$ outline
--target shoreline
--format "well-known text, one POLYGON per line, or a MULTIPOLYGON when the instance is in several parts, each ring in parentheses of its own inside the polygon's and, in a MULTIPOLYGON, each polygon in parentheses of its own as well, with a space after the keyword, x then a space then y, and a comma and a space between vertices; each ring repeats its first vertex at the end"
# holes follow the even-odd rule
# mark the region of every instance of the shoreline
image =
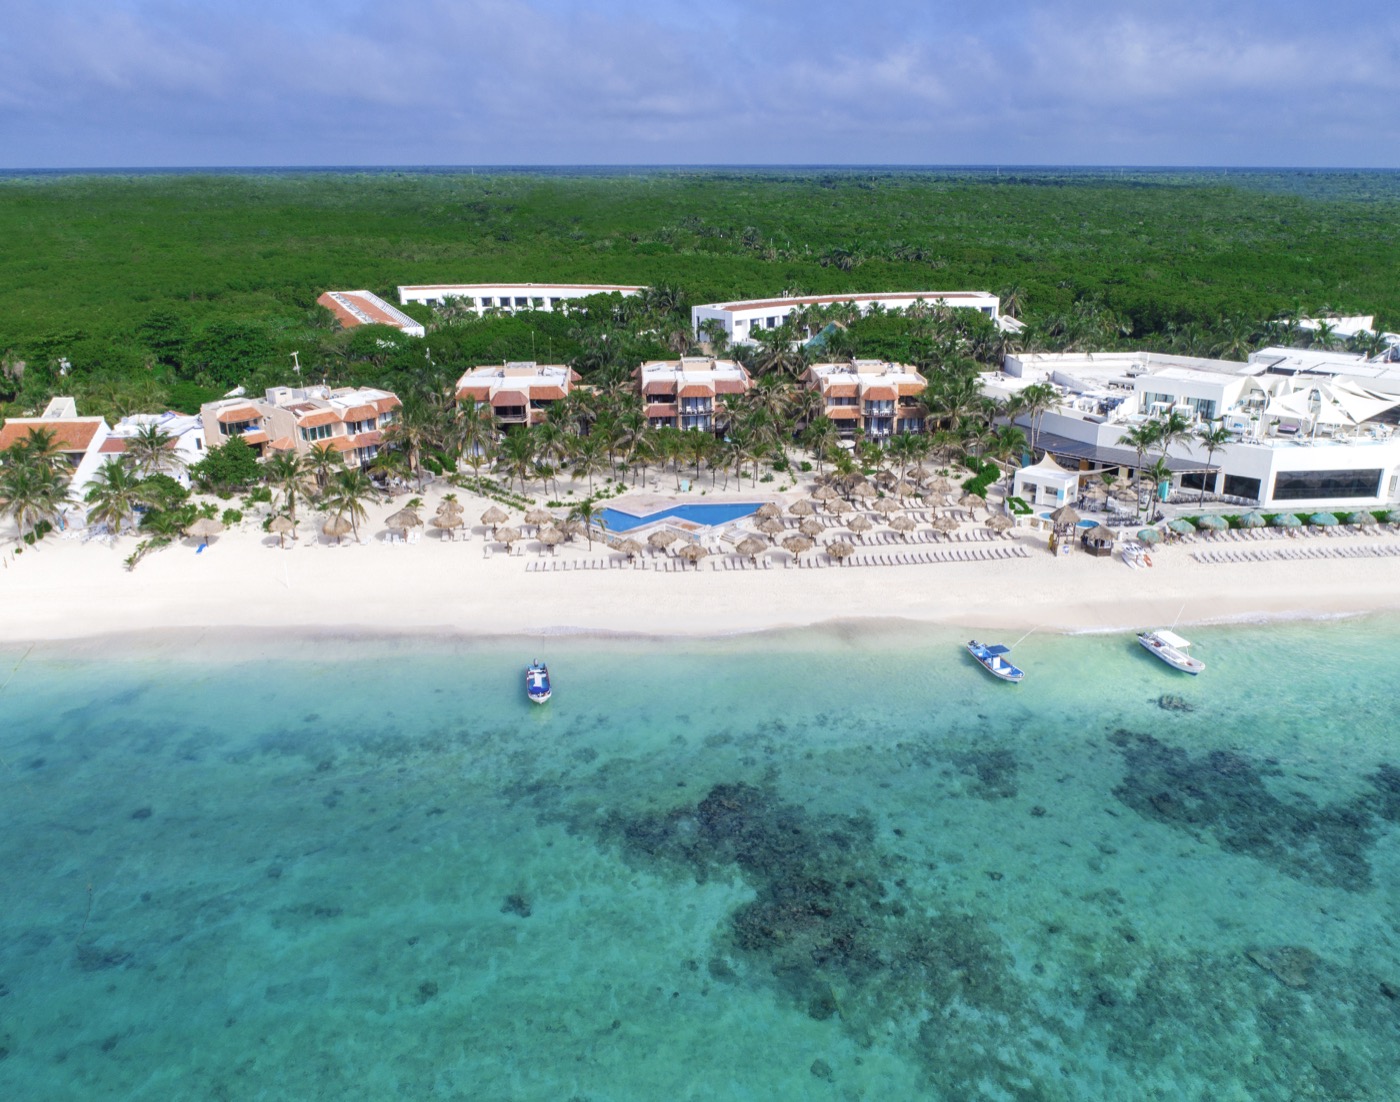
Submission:
MULTIPOLYGON (((469 541, 443 541, 428 533, 411 546, 378 539, 393 503, 380 503, 363 529, 369 542, 334 547, 319 536, 319 517, 301 519, 302 540, 284 550, 252 519, 213 540, 202 554, 187 540, 150 555, 132 572, 122 564, 137 540, 123 536, 114 546, 53 538, 17 556, 6 547, 0 584, 5 646, 64 641, 185 640, 213 634, 257 646, 304 640, 421 638, 463 642, 500 637, 565 637, 691 640, 883 623, 974 632, 1077 634, 1123 633, 1177 623, 1183 627, 1330 619, 1400 612, 1400 573, 1393 558, 1346 554, 1367 547, 1400 550, 1400 535, 1390 531, 1240 543, 1212 540, 1153 548, 1153 568, 1131 569, 1117 558, 1048 554, 1045 534, 1019 528, 1007 539, 986 540, 982 523, 962 524, 969 542, 857 544, 860 551, 994 549, 1022 557, 966 561, 789 569, 787 552, 775 549, 770 569, 630 569, 528 569, 532 566, 601 564, 617 555, 596 539, 591 552, 582 538, 551 555, 527 537, 524 554, 486 553, 487 534, 476 519, 492 502, 463 492, 465 514, 475 531, 469 541), (1206 563, 1192 558, 1193 549, 1336 548, 1335 557, 1206 563)), ((802 493, 736 489, 704 500, 796 500, 802 493)), ((429 515, 442 491, 429 490, 423 514, 429 515)))

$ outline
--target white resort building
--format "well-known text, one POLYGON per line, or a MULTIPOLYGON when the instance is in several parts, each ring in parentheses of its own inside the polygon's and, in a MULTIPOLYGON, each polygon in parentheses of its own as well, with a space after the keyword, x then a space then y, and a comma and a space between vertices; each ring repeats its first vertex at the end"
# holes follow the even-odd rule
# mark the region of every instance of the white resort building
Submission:
POLYGON ((425 327, 405 313, 376 295, 366 290, 351 291, 331 291, 323 293, 317 300, 318 304, 330 310, 342 328, 350 328, 367 324, 387 325, 398 329, 410 336, 425 337, 425 327))
POLYGON ((1015 319, 1001 316, 998 296, 987 292, 955 291, 919 291, 855 294, 842 294, 784 297, 726 302, 694 306, 691 311, 692 327, 697 339, 704 338, 702 327, 706 321, 715 320, 721 324, 731 343, 752 342, 759 331, 779 328, 794 311, 809 307, 845 304, 858 306, 864 314, 877 306, 887 310, 906 309, 919 303, 977 310, 1005 329, 1015 331, 1023 327, 1015 319))
POLYGON ((534 425, 543 422, 554 403, 566 397, 581 377, 567 365, 526 362, 511 362, 503 365, 480 366, 466 371, 456 383, 455 397, 459 405, 472 401, 491 406, 494 423, 501 427, 516 425, 534 425))
POLYGON ((551 312, 564 306, 570 301, 601 294, 635 295, 644 289, 640 286, 625 285, 505 283, 490 284, 456 284, 402 285, 398 287, 400 304, 416 303, 435 307, 449 300, 463 300, 462 304, 473 309, 480 316, 491 310, 511 312, 535 310, 551 312))
POLYGON ((824 415, 835 424, 839 435, 846 439, 882 440, 896 434, 923 431, 926 413, 922 400, 928 382, 914 367, 876 360, 856 360, 844 363, 821 363, 810 366, 802 375, 802 383, 822 394, 824 415))
POLYGON ((109 453, 104 451, 112 431, 103 417, 97 416, 78 416, 74 397, 53 397, 39 417, 13 417, 0 422, 0 453, 25 442, 32 433, 41 430, 52 434, 57 449, 70 467, 69 497, 76 502, 82 501, 90 481, 106 460, 109 453))
POLYGON ((264 398, 230 397, 200 407, 206 448, 216 448, 236 436, 248 443, 260 457, 272 452, 310 453, 313 448, 329 446, 342 455, 348 466, 366 466, 375 456, 384 442, 384 432, 401 403, 395 394, 374 388, 312 386, 303 388, 276 387, 267 390, 264 398))
POLYGON ((738 362, 705 357, 686 357, 675 361, 654 361, 643 363, 636 373, 648 423, 652 427, 667 427, 715 431, 717 414, 722 414, 727 396, 746 393, 752 383, 747 371, 738 362))
POLYGON ((187 488, 190 484, 187 468, 205 456, 205 433, 201 417, 169 411, 156 414, 131 414, 116 423, 102 449, 104 455, 125 453, 127 441, 152 425, 171 438, 171 449, 178 461, 168 473, 187 488))
POLYGON ((1003 372, 983 375, 983 390, 992 397, 1009 398, 1035 382, 1052 385, 1058 399, 1039 417, 1017 416, 1039 448, 1067 469, 1082 471, 1153 466, 1161 454, 1155 447, 1141 457, 1122 438, 1133 429, 1176 412, 1189 420, 1193 431, 1223 426, 1230 439, 1211 454, 1194 436, 1172 445, 1165 456, 1175 486, 1234 504, 1281 511, 1351 510, 1382 506, 1400 500, 1400 429, 1395 420, 1400 401, 1400 367, 1331 352, 1323 359, 1293 350, 1277 349, 1257 353, 1246 363, 1137 352, 1008 355, 1003 372))

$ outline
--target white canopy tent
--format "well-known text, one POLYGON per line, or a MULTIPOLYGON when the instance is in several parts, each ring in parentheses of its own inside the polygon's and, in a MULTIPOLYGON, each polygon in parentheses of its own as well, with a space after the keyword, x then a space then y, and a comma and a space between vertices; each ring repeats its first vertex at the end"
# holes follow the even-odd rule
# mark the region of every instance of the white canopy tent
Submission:
POLYGON ((1080 474, 1060 466, 1048 453, 1038 463, 1016 470, 1013 481, 1013 494, 1033 505, 1055 507, 1077 500, 1080 474))

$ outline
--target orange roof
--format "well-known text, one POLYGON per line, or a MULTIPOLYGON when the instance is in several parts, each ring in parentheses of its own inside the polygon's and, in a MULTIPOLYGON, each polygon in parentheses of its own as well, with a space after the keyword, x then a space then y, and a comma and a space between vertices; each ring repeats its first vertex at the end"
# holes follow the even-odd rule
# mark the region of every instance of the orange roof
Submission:
POLYGON ((859 411, 854 407, 837 407, 827 411, 826 416, 831 420, 855 420, 859 419, 859 411))
POLYGON ((382 431, 376 430, 369 430, 350 438, 353 442, 355 447, 364 447, 378 445, 382 443, 385 435, 382 431))
POLYGON ((297 450, 294 440, 290 436, 285 436, 272 441, 269 445, 270 450, 288 452, 297 450))
POLYGON ((360 446, 356 443, 355 438, 349 437, 336 437, 324 442, 324 445, 338 452, 344 453, 355 449, 360 446))
POLYGON ((927 383, 921 378, 916 381, 902 381, 897 384, 897 388, 899 395, 904 397, 921 395, 927 388, 927 383))
POLYGON ((102 418, 84 418, 80 419, 9 421, 0 428, 0 452, 26 440, 35 430, 44 430, 53 434, 59 451, 66 452, 86 452, 102 422, 102 418))
POLYGON ((531 395, 532 399, 541 400, 557 400, 565 398, 566 394, 562 387, 554 386, 547 386, 545 387, 534 387, 531 391, 531 395))
POLYGON ((492 396, 491 403, 493 407, 518 406, 523 406, 527 404, 526 394, 516 391, 509 391, 503 390, 492 396))
POLYGON ((269 439, 267 432, 260 430, 255 430, 241 434, 241 438, 246 444, 253 445, 267 443, 269 439))
POLYGON ((244 406, 230 409, 220 412, 217 416, 217 420, 221 423, 235 423, 260 419, 262 415, 259 410, 251 406, 244 406))
POLYGON ((126 450, 126 440, 120 437, 110 436, 102 445, 99 450, 99 454, 123 454, 126 450))
POLYGON ((373 404, 368 404, 351 407, 345 410, 342 416, 344 421, 359 421, 376 418, 379 412, 373 404))
POLYGON ((858 392, 857 384, 844 382, 834 383, 827 386, 823 393, 828 397, 856 397, 858 392))
POLYGON ((742 394, 748 389, 748 385, 746 381, 742 380, 732 380, 720 379, 715 381, 715 392, 720 395, 733 394, 742 394))
POLYGON ((708 397, 713 396, 716 392, 713 384, 688 383, 679 389, 678 396, 682 398, 691 397, 708 397))
POLYGON ((667 417, 674 418, 678 412, 678 408, 676 404, 672 403, 653 403, 646 406, 646 416, 651 417, 667 417))
POLYGON ((399 407, 402 403, 398 396, 390 395, 386 397, 373 400, 373 404, 380 413, 388 412, 399 407))
POLYGON ((300 427, 317 427, 341 422, 341 417, 335 410, 322 410, 300 416, 296 420, 300 427))
POLYGON ((462 386, 457 390, 456 395, 460 401, 470 397, 478 401, 483 401, 490 397, 490 384, 475 384, 462 386))
POLYGON ((878 385, 865 388, 864 399, 875 401, 879 400, 888 401, 894 400, 897 396, 897 392, 894 386, 887 385, 878 385))
POLYGON ((662 380, 649 382, 645 385, 643 393, 647 396, 658 395, 663 395, 667 396, 674 395, 676 391, 676 384, 674 380, 662 380))

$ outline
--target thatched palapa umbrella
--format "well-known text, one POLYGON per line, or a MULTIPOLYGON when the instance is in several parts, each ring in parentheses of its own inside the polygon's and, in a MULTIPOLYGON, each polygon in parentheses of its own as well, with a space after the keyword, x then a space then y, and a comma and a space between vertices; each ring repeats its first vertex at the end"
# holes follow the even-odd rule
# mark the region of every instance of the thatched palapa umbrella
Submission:
POLYGON ((827 511, 832 514, 839 516, 852 511, 854 507, 847 501, 839 497, 827 503, 827 511))
POLYGON ((1063 505, 1052 511, 1048 517, 1056 528, 1068 528, 1076 526, 1082 518, 1078 512, 1070 505, 1063 505))
POLYGON ((625 555, 630 560, 634 559, 643 549, 643 545, 635 539, 629 538, 614 542, 613 549, 625 555))
POLYGON ((485 511, 481 516, 480 520, 483 525, 491 527, 494 532, 497 527, 508 519, 508 514, 496 506, 492 506, 485 511))
POLYGON ((849 529, 854 533, 859 534, 870 531, 873 527, 873 524, 868 517, 862 514, 858 514, 851 519, 848 525, 849 529))
POLYGON ((648 545, 655 550, 664 551, 673 543, 680 538, 679 534, 673 531, 663 529, 652 532, 648 538, 648 545))
POLYGON ((450 511, 440 508, 430 523, 435 527, 443 531, 445 536, 448 531, 463 526, 464 522, 463 516, 460 510, 455 512, 450 511))
POLYGON ((280 515, 273 518, 269 525, 269 530, 277 535, 279 539, 279 547, 285 547, 285 536, 289 533, 295 533, 295 524, 290 518, 284 515, 280 515))
POLYGON ((680 557, 687 561, 694 563, 698 569, 699 561, 709 554, 709 550, 697 543, 688 543, 677 552, 680 557))
POLYGON ((932 521, 930 526, 934 531, 945 535, 950 534, 958 528, 959 524, 957 520, 949 516, 944 515, 937 517, 932 521))
POLYGON ((775 517, 769 517, 759 522, 756 526, 758 530, 769 537, 770 541, 786 530, 785 524, 780 520, 775 517))
POLYGON ((813 549, 815 545, 814 541, 806 536, 794 535, 785 539, 782 545, 794 558, 813 549))
POLYGON ((898 497, 906 497, 918 495, 922 492, 912 483, 906 481, 901 481, 894 485, 891 492, 898 497))
POLYGON ((814 491, 812 497, 819 502, 826 503, 839 497, 838 492, 830 486, 826 485, 820 487, 814 491))
POLYGON ((766 520, 779 517, 781 514, 781 510, 779 506, 772 502, 766 502, 757 509, 756 514, 760 519, 766 520))
POLYGON ((827 553, 832 557, 843 563, 855 550, 853 545, 846 541, 836 541, 828 545, 827 549, 827 553))
POLYGON ((543 547, 548 547, 553 551, 565 538, 564 533, 552 525, 545 525, 538 530, 537 538, 543 547))
POLYGON ((788 512, 792 515, 800 517, 807 517, 815 514, 815 508, 811 501, 806 499, 802 499, 789 506, 788 512))
POLYGON ((497 541, 506 545, 508 553, 512 544, 522 538, 522 533, 518 528, 512 527, 500 527, 494 533, 494 537, 497 541))
POLYGON ((813 517, 810 517, 803 520, 799 526, 799 531, 804 535, 814 539, 825 531, 825 526, 813 517))
POLYGON ((891 528, 902 533, 907 541, 909 533, 915 530, 917 525, 913 518, 906 515, 900 515, 893 518, 889 523, 891 528))
POLYGON ((867 498, 875 495, 879 491, 868 481, 863 479, 853 484, 850 488, 850 493, 854 496, 858 496, 863 498, 867 498))
POLYGON ((769 545, 766 541, 750 536, 741 541, 737 546, 736 550, 740 555, 748 557, 756 563, 757 556, 769 550, 769 545))
POLYGON ((329 517, 323 524, 322 529, 323 534, 340 542, 344 535, 352 532, 353 526, 350 520, 342 516, 329 517))
POLYGON ((1014 521, 1010 518, 1004 515, 992 515, 987 518, 985 522, 986 527, 998 533, 1006 531, 1014 526, 1014 521))
POLYGON ((881 498, 872 505, 872 509, 877 512, 886 517, 898 512, 901 507, 893 500, 889 498, 881 498))
POLYGON ((927 486, 927 490, 931 493, 945 495, 952 492, 956 487, 945 477, 939 476, 932 479, 927 486))
POLYGON ((422 527, 423 521, 412 508, 404 508, 386 518, 385 523, 387 528, 401 530, 406 540, 408 529, 416 527, 422 527))
POLYGON ((217 519, 206 517, 199 517, 191 524, 187 530, 188 535, 207 542, 214 536, 224 531, 224 524, 217 519))

